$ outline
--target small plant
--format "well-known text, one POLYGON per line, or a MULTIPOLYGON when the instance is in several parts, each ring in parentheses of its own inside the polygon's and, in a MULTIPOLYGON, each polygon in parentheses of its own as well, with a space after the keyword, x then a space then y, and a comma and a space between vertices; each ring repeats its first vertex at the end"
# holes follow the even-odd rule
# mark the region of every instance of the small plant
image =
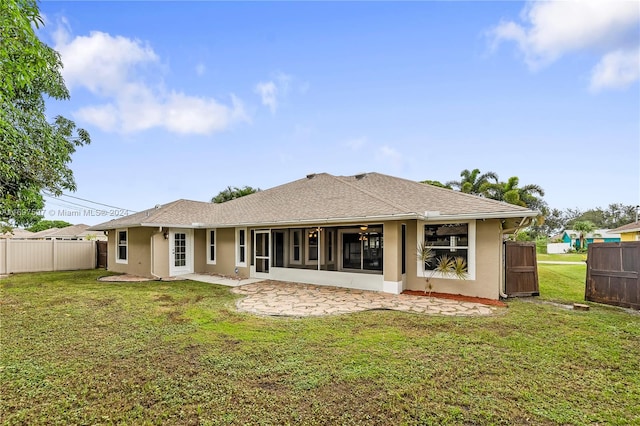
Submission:
POLYGON ((423 275, 425 279, 425 294, 428 290, 430 297, 433 290, 432 279, 436 272, 446 277, 458 278, 463 280, 467 278, 467 263, 465 259, 459 256, 454 257, 445 255, 436 258, 436 253, 431 245, 419 243, 417 250, 417 256, 423 266, 423 275), (427 266, 433 266, 433 269, 427 270, 427 266))

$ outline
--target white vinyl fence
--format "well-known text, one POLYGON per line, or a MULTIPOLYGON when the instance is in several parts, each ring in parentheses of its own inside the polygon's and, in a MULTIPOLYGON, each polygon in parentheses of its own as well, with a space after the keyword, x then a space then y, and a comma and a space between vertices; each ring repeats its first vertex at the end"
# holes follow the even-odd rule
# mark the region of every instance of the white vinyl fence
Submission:
POLYGON ((28 272, 74 270, 85 269, 96 269, 96 241, 54 240, 22 240, 0 239, 0 274, 28 272))
POLYGON ((570 251, 571 247, 569 243, 550 243, 548 244, 547 245, 547 253, 550 254, 557 254, 566 253, 570 251))

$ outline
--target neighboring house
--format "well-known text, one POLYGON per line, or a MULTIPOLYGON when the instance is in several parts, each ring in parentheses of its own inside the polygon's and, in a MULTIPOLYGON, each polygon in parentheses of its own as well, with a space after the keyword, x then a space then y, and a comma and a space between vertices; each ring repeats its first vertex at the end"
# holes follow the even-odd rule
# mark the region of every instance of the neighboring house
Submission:
POLYGON ((90 240, 107 241, 107 237, 105 233, 101 231, 88 231, 89 225, 83 224, 76 224, 78 225, 73 225, 62 228, 53 228, 33 233, 31 235, 23 238, 33 239, 56 240, 90 240))
POLYGON ((2 234, 0 234, 0 239, 25 239, 30 238, 33 234, 33 233, 27 230, 19 228, 15 228, 10 231, 10 232, 2 234))
POLYGON ((640 241, 640 220, 632 223, 625 225, 609 231, 612 234, 616 234, 620 236, 620 241, 626 242, 629 241, 640 241))
MULTIPOLYGON (((585 240, 585 247, 592 243, 605 242, 620 242, 620 236, 611 232, 609 229, 598 229, 586 234, 585 240)), ((562 242, 569 243, 571 248, 580 249, 580 231, 568 229, 562 233, 562 242)))
POLYGON ((476 196, 377 173, 369 173, 352 176, 337 176, 324 173, 309 175, 305 178, 220 204, 183 200, 175 201, 91 227, 88 230, 104 230, 108 235, 108 270, 143 276, 162 278, 198 273, 259 278, 380 291, 397 294, 406 289, 425 290, 424 265, 417 258, 417 245, 426 242, 435 247, 437 255, 462 256, 468 263, 467 280, 451 279, 431 270, 435 291, 498 299, 503 287, 503 236, 529 223, 539 213, 525 208, 476 196))

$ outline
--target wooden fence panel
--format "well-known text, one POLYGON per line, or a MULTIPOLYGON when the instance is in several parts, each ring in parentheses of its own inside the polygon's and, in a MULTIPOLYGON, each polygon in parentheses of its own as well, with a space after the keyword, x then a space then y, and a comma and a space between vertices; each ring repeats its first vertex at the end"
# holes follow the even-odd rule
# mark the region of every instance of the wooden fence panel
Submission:
POLYGON ((95 241, 37 240, 23 240, 1 239, 0 244, 0 274, 65 270, 94 269, 96 264, 96 250, 95 241))
POLYGON ((509 241, 505 243, 505 288, 507 296, 535 296, 539 295, 539 288, 537 267, 536 248, 535 243, 519 242, 509 241))
POLYGON ((636 309, 640 309, 640 242, 620 242, 616 243, 596 243, 588 245, 587 275, 585 287, 585 299, 591 301, 636 309))

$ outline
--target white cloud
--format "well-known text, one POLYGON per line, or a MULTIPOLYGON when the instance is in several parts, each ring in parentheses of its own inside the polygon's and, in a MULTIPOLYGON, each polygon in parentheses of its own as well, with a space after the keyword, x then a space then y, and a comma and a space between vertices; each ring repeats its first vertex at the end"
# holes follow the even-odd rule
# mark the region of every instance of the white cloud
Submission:
MULTIPOLYGON (((289 93, 291 83, 294 77, 278 71, 271 80, 264 82, 259 82, 255 87, 255 91, 261 98, 262 105, 268 106, 272 114, 275 114, 279 106, 281 99, 286 98, 289 93)), ((308 83, 303 92, 299 92, 303 95, 308 89, 308 83)))
POLYGON ((261 99, 263 105, 268 106, 272 114, 275 114, 278 106, 278 102, 277 97, 278 89, 276 85, 272 80, 268 82, 259 82, 256 86, 255 91, 260 95, 261 99))
POLYGON ((595 92, 605 89, 620 89, 628 86, 640 78, 640 48, 625 50, 618 50, 606 54, 596 66, 592 72, 590 89, 595 92))
POLYGON ((583 51, 592 52, 604 56, 597 68, 606 67, 609 77, 605 86, 597 81, 601 72, 597 69, 593 70, 591 85, 602 88, 626 86, 638 79, 638 71, 628 73, 629 61, 614 53, 620 49, 638 49, 637 27, 640 22, 640 9, 636 1, 620 1, 584 0, 582 1, 551 1, 529 2, 521 14, 522 24, 511 21, 503 21, 489 32, 495 49, 503 41, 514 41, 524 55, 524 59, 530 69, 535 70, 548 65, 567 54, 583 51), (629 80, 629 74, 635 75, 635 79, 629 80), (613 53, 613 59, 605 59, 613 53))
POLYGON ((63 75, 70 88, 83 87, 104 100, 104 104, 85 106, 74 113, 77 118, 94 125, 102 130, 129 133, 155 128, 163 128, 168 131, 181 134, 201 134, 206 135, 225 130, 235 122, 248 120, 241 101, 230 94, 230 104, 226 105, 213 98, 192 96, 181 92, 167 90, 161 85, 160 59, 150 46, 142 41, 95 31, 86 36, 72 37, 66 22, 62 21, 54 34, 55 48, 61 55, 64 66, 63 75), (159 82, 152 85, 154 79, 159 82))

